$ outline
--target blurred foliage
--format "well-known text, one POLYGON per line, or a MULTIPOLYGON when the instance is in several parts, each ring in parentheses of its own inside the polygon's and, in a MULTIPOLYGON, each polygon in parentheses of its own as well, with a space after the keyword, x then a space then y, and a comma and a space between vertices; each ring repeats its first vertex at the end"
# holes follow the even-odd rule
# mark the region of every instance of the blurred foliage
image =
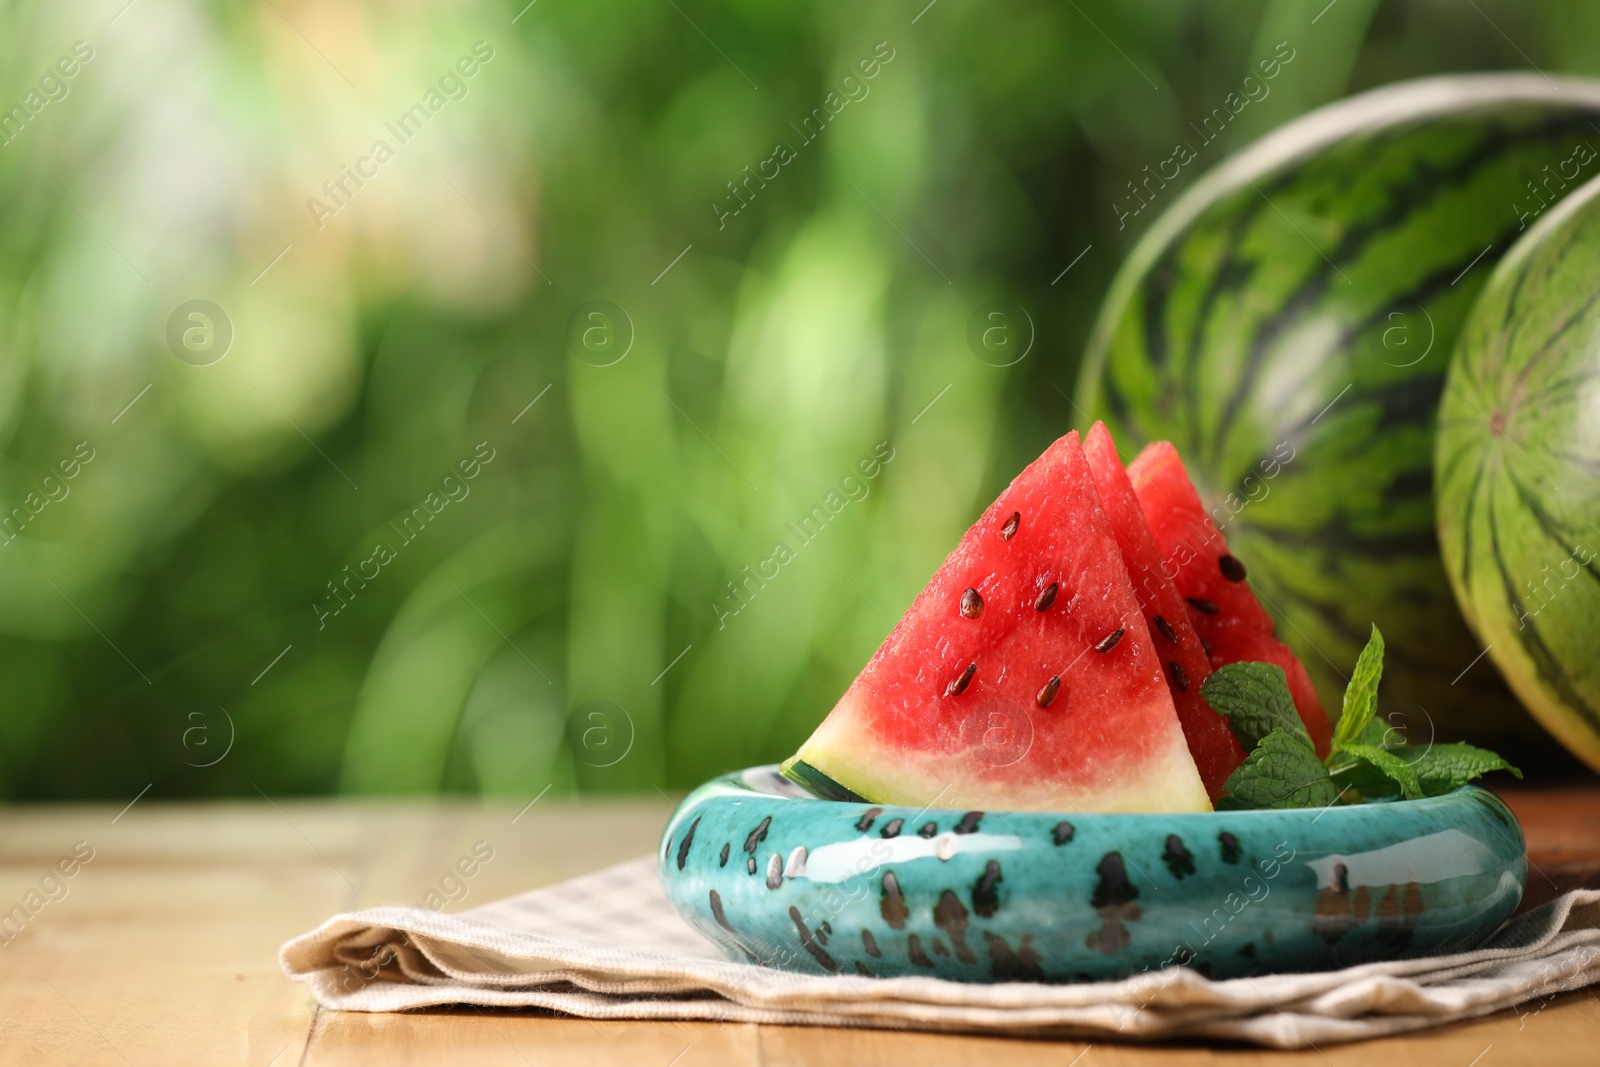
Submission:
POLYGON ((1432 72, 1521 67, 1593 73, 1600 7, 1585 3, 1164 2, 710 3, 704 0, 256 2, 47 4, 0 3, 0 298, 0 504, 13 522, 0 537, 0 792, 14 798, 278 793, 682 789, 721 769, 786 756, 819 720, 983 504, 1076 416, 1066 395, 1092 314, 1116 264, 1155 212, 1118 227, 1113 201, 1283 40, 1297 58, 1174 183, 1182 185, 1264 130, 1356 89, 1432 72), (200 298, 222 307, 234 337, 220 361, 176 358, 166 338, 174 308, 200 298), (969 327, 984 308, 1020 305, 1032 317, 1033 345, 1021 362, 977 358, 969 327), (345 166, 370 174, 340 205, 323 189, 345 166), (883 440, 894 456, 873 479, 846 480, 883 440), (828 522, 809 540, 789 528, 820 505, 828 522), (388 129, 421 101, 408 138, 388 129), (93 58, 56 66, 81 41, 93 58))

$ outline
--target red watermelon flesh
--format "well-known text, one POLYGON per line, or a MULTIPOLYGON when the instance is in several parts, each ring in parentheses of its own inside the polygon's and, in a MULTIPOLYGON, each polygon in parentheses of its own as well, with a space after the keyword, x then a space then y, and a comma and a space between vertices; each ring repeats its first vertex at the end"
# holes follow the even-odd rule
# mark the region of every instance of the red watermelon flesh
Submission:
POLYGON ((1256 661, 1276 664, 1284 670, 1295 705, 1320 754, 1327 754, 1332 729, 1302 662, 1274 634, 1274 622, 1250 588, 1244 565, 1228 551, 1227 543, 1212 522, 1172 443, 1152 442, 1128 465, 1127 472, 1153 535, 1180 594, 1185 598, 1194 630, 1207 644, 1208 657, 1213 669, 1235 662, 1256 661))
POLYGON ((1147 625, 1152 645, 1165 664, 1167 683, 1192 756, 1210 797, 1217 800, 1228 777, 1244 761, 1246 753, 1235 738, 1225 716, 1214 711, 1201 695, 1201 685, 1213 670, 1189 618, 1189 608, 1163 565, 1163 560, 1107 427, 1096 421, 1084 439, 1083 449, 1147 625))
POLYGON ((1059 440, 1019 475, 970 529, 825 720, 784 769, 801 781, 811 769, 871 802, 962 808, 1061 811, 1190 811, 1210 808, 1115 540, 1075 432, 1059 440))

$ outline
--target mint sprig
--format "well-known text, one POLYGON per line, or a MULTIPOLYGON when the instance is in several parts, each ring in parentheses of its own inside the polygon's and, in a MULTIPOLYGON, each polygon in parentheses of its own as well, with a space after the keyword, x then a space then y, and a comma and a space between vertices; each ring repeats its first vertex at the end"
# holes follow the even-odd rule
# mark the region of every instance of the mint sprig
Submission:
POLYGON ((1384 643, 1378 628, 1373 624, 1369 642, 1360 654, 1344 695, 1342 711, 1334 732, 1333 747, 1337 749, 1356 743, 1373 723, 1376 711, 1378 685, 1382 674, 1384 643))
POLYGON ((1335 749, 1339 754, 1366 763, 1369 767, 1398 788, 1403 799, 1418 799, 1425 796, 1416 770, 1400 757, 1384 748, 1368 744, 1352 743, 1335 749))
POLYGON ((1376 625, 1349 681, 1328 757, 1320 760, 1293 703, 1282 668, 1259 662, 1238 662, 1218 669, 1202 684, 1202 696, 1215 711, 1226 716, 1234 734, 1249 755, 1226 781, 1218 809, 1326 807, 1341 799, 1420 798, 1448 793, 1493 770, 1506 770, 1521 779, 1521 772, 1495 753, 1463 743, 1388 746, 1392 730, 1376 717, 1378 684, 1381 679, 1384 642, 1376 625))
POLYGON ((1506 770, 1518 779, 1522 778, 1522 772, 1494 752, 1463 743, 1452 743, 1427 746, 1402 746, 1393 750, 1395 755, 1406 762, 1417 772, 1423 795, 1434 795, 1450 791, 1483 774, 1498 770, 1506 770))
POLYGON ((1261 808, 1326 807, 1337 799, 1338 791, 1326 767, 1316 755, 1307 738, 1279 727, 1268 733, 1225 783, 1226 794, 1220 798, 1217 807, 1222 810, 1261 808))
POLYGON ((1230 665, 1210 675, 1202 685, 1202 694, 1213 709, 1227 716, 1231 729, 1247 752, 1251 751, 1274 730, 1280 729, 1294 735, 1310 747, 1309 735, 1294 705, 1283 670, 1276 665, 1252 662, 1230 665))

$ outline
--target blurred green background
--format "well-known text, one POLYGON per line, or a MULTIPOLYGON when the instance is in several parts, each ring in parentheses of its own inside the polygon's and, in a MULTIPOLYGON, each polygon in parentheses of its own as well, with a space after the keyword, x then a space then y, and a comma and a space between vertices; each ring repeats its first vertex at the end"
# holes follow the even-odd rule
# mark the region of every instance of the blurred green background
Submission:
POLYGON ((1511 68, 1600 73, 1600 4, 1492 0, 1200 2, 713 3, 697 0, 149 3, 45 4, 0 4, 0 795, 25 798, 450 791, 512 795, 686 788, 718 770, 787 756, 826 711, 981 507, 1053 438, 1080 421, 1067 398, 1093 312, 1116 266, 1156 211, 1120 222, 1113 202, 1284 41, 1295 57, 1178 179, 1180 187, 1265 130, 1353 91, 1425 73, 1511 68))

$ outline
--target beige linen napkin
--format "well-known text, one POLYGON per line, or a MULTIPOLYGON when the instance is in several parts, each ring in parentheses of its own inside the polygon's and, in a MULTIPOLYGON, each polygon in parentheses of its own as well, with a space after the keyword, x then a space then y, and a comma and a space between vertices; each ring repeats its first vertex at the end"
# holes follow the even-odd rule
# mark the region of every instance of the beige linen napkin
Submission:
POLYGON ((800 975, 727 960, 673 911, 658 883, 655 857, 646 857, 454 915, 394 905, 341 914, 283 946, 280 960, 289 977, 306 983, 319 1003, 329 1009, 379 1012, 452 1004, 540 1008, 595 1019, 679 1019, 1133 1039, 1208 1037, 1290 1048, 1367 1038, 1427 1027, 1521 1005, 1528 1014, 1557 993, 1600 981, 1600 891, 1574 891, 1514 919, 1477 951, 1450 956, 1363 965, 1339 971, 1211 981, 1188 969, 1171 969, 1115 982, 1063 985, 1020 983, 976 985, 923 977, 877 978, 800 975))

